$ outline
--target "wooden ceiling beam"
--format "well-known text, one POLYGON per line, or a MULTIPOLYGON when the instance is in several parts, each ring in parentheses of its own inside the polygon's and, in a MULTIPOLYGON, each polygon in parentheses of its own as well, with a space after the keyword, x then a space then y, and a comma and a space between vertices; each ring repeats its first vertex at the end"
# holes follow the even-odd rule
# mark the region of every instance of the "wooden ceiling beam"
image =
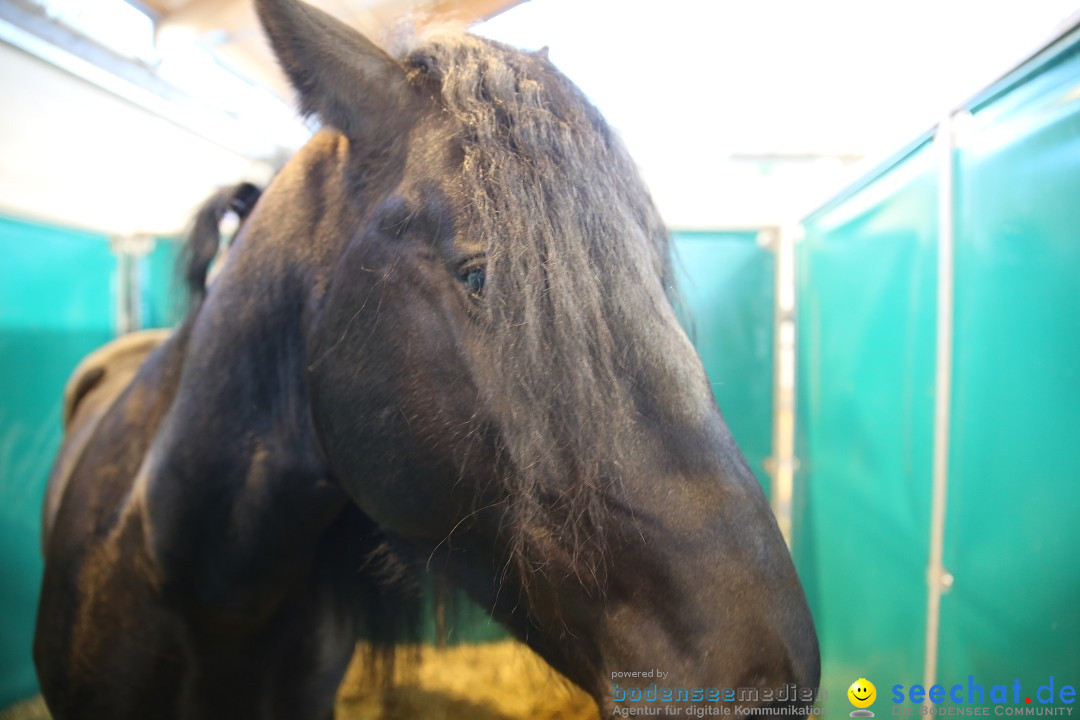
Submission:
MULTIPOLYGON (((259 28, 255 13, 253 0, 137 0, 162 13, 158 26, 158 33, 178 31, 191 37, 208 39, 212 50, 222 62, 249 79, 270 88, 282 98, 291 100, 292 94, 259 28)), ((526 0, 305 0, 367 34, 377 37, 381 29, 414 12, 429 22, 444 20, 469 24, 488 19, 526 0)))
POLYGON ((489 19, 527 0, 436 0, 430 4, 430 12, 436 16, 443 16, 468 23, 477 22, 489 19))
MULTIPOLYGON (((361 14, 374 14, 381 17, 405 13, 418 8, 436 17, 448 18, 469 23, 488 19, 527 0, 427 0, 341 0, 337 3, 314 0, 313 4, 323 6, 332 5, 331 11, 348 10, 346 15, 361 14)), ((135 0, 140 4, 163 18, 176 14, 184 14, 189 6, 203 4, 198 0, 135 0)), ((243 2, 250 5, 253 0, 218 0, 218 4, 227 5, 243 2)))
POLYGON ((183 8, 190 0, 136 0, 136 3, 163 18, 183 8))

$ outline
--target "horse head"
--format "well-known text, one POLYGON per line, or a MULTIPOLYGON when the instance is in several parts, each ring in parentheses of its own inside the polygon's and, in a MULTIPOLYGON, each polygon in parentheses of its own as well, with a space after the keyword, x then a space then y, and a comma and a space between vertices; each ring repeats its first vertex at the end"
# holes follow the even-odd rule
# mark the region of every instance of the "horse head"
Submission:
POLYGON ((610 708, 613 673, 659 667, 673 687, 817 687, 817 639, 799 581, 767 503, 715 405, 703 367, 673 312, 668 236, 632 161, 598 111, 545 57, 462 33, 435 31, 415 37, 396 58, 329 16, 294 0, 258 0, 258 11, 271 43, 305 110, 326 126, 281 173, 262 198, 240 241, 290 248, 279 270, 301 288, 303 366, 314 436, 329 473, 406 561, 431 565, 470 593, 554 666, 610 708))

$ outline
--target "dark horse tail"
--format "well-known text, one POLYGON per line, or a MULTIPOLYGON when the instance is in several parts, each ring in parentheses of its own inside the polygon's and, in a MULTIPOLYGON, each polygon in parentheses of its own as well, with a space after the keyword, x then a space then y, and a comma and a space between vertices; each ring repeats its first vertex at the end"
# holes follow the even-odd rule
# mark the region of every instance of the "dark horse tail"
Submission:
MULTIPOLYGON (((222 244, 221 224, 227 213, 233 212, 237 217, 241 226, 256 204, 262 192, 261 188, 251 183, 244 182, 235 185, 222 188, 209 197, 198 210, 181 252, 178 270, 182 275, 191 305, 196 305, 204 298, 207 290, 207 280, 210 267, 222 244)), ((231 242, 233 238, 229 237, 226 242, 231 242)))

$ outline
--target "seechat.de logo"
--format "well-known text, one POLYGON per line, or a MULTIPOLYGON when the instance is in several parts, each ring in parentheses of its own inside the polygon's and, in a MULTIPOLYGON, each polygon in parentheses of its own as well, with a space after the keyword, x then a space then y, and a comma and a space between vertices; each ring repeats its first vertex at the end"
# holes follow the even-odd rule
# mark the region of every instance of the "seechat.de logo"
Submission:
POLYGON ((874 713, 866 709, 873 704, 876 698, 876 689, 873 683, 864 678, 860 678, 852 683, 847 692, 849 700, 856 709, 850 713, 850 717, 874 717, 874 713))
POLYGON ((1051 675, 1045 684, 1038 686, 1033 693, 1030 686, 1023 688, 1018 678, 1014 678, 1011 683, 988 684, 977 682, 974 675, 968 675, 967 683, 945 684, 935 684, 929 687, 917 684, 906 687, 902 684, 892 686, 893 715, 915 715, 918 704, 924 705, 921 715, 955 714, 962 715, 990 715, 989 708, 965 708, 958 712, 945 712, 948 708, 939 711, 935 706, 945 703, 960 705, 982 706, 988 703, 994 705, 992 715, 1002 716, 1025 715, 1072 715, 1072 708, 1053 707, 1057 705, 1071 705, 1075 703, 1077 694, 1075 686, 1063 683, 1051 675))

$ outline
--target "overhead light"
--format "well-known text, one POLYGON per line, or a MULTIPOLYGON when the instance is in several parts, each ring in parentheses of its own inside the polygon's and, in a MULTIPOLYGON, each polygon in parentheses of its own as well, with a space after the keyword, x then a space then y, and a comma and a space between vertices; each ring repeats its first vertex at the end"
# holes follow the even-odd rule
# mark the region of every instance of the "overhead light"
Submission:
POLYGON ((48 16, 123 56, 149 63, 157 62, 154 19, 141 9, 125 0, 95 0, 91 3, 84 0, 34 0, 35 4, 42 8, 48 16))

